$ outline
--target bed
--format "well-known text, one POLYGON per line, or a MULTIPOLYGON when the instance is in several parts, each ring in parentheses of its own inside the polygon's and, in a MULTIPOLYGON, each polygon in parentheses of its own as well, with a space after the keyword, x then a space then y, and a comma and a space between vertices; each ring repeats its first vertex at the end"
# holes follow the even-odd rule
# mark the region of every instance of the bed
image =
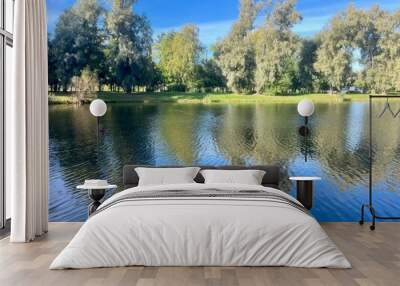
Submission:
POLYGON ((282 266, 316 268, 324 267, 335 268, 351 268, 350 264, 343 254, 330 239, 319 224, 296 199, 279 190, 279 166, 227 167, 215 167, 203 166, 202 169, 228 169, 232 170, 247 169, 265 170, 261 185, 225 184, 204 184, 204 179, 200 173, 195 178, 195 183, 145 186, 138 186, 139 178, 134 165, 128 165, 123 168, 123 180, 126 190, 114 195, 103 203, 96 212, 87 220, 73 239, 51 264, 50 269, 90 268, 98 267, 145 266, 282 266))

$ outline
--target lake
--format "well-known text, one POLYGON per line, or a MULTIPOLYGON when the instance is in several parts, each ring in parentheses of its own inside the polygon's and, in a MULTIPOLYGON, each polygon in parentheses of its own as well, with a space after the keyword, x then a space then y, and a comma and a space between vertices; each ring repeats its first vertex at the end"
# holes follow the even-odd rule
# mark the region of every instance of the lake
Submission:
MULTIPOLYGON (((304 140, 298 135, 297 130, 304 120, 297 114, 296 104, 182 104, 166 103, 154 104, 122 103, 108 104, 108 112, 100 121, 101 135, 97 144, 96 119, 90 115, 88 105, 80 106, 62 105, 49 107, 50 154, 49 209, 49 221, 84 221, 87 217, 87 207, 90 202, 86 192, 75 189, 86 179, 101 178, 120 186, 118 190, 122 190, 122 168, 124 164, 175 165, 231 165, 278 164, 282 166, 283 178, 281 189, 295 195, 295 185, 288 180, 289 176, 309 175, 322 177, 322 181, 315 183, 313 215, 320 221, 359 221, 360 205, 368 200, 368 102, 316 103, 316 111, 310 122, 311 132, 308 163, 304 159, 304 140)), ((374 160, 373 176, 375 205, 380 215, 400 215, 400 116, 394 120, 389 114, 379 118, 374 114, 373 118, 374 128, 373 140, 374 160)), ((382 102, 373 105, 377 115, 383 106, 382 102)), ((399 109, 400 105, 394 104, 395 111, 399 109)))

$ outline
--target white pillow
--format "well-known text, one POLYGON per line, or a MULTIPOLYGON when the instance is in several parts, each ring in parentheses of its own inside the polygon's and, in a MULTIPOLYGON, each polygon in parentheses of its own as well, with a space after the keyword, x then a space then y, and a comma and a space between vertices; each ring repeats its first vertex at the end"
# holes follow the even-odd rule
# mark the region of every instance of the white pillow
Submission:
POLYGON ((205 180, 205 184, 217 183, 238 184, 257 185, 261 185, 264 176, 266 172, 261 170, 223 170, 205 169, 200 172, 205 180))
POLYGON ((172 184, 176 184, 195 183, 194 179, 198 173, 200 169, 199 167, 193 167, 171 168, 156 168, 137 167, 135 170, 139 177, 138 186, 159 185, 172 184))

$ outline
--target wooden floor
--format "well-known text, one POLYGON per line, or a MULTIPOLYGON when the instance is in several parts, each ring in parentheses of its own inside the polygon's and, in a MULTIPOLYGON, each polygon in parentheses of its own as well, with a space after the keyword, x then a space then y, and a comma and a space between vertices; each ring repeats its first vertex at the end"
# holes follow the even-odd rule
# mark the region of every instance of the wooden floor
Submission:
POLYGON ((49 233, 41 239, 29 244, 10 244, 7 238, 0 241, 0 286, 35 285, 69 286, 82 285, 132 285, 143 286, 164 285, 168 286, 191 285, 224 285, 228 286, 295 285, 381 285, 385 286, 400 285, 400 223, 379 223, 375 232, 369 231, 368 226, 360 226, 354 223, 324 223, 323 227, 344 253, 353 265, 353 269, 348 270, 328 269, 305 269, 278 267, 177 267, 172 268, 162 267, 133 267, 125 268, 51 271, 47 269, 51 262, 73 236, 80 227, 81 223, 51 223, 49 233))

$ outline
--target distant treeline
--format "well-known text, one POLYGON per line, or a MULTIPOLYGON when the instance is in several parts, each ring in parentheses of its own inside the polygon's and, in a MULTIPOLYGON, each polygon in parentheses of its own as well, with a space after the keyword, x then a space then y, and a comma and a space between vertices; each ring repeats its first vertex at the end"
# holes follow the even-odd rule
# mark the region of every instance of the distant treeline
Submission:
POLYGON ((296 0, 241 0, 239 17, 226 37, 219 40, 212 49, 212 58, 199 40, 199 29, 194 25, 186 25, 181 30, 164 33, 154 40, 151 26, 146 16, 134 14, 135 0, 113 0, 111 9, 104 8, 95 0, 77 0, 74 6, 60 16, 53 35, 49 36, 49 86, 52 91, 92 91, 103 90, 131 92, 155 90, 182 91, 228 91, 248 93, 289 94, 328 91, 332 92, 350 88, 366 92, 385 93, 400 89, 400 9, 396 12, 383 11, 377 5, 365 11, 350 5, 345 11, 336 14, 322 31, 312 38, 303 38, 293 32, 293 27, 303 19, 295 9, 296 0), (254 21, 263 18, 262 24, 256 27, 254 21))

